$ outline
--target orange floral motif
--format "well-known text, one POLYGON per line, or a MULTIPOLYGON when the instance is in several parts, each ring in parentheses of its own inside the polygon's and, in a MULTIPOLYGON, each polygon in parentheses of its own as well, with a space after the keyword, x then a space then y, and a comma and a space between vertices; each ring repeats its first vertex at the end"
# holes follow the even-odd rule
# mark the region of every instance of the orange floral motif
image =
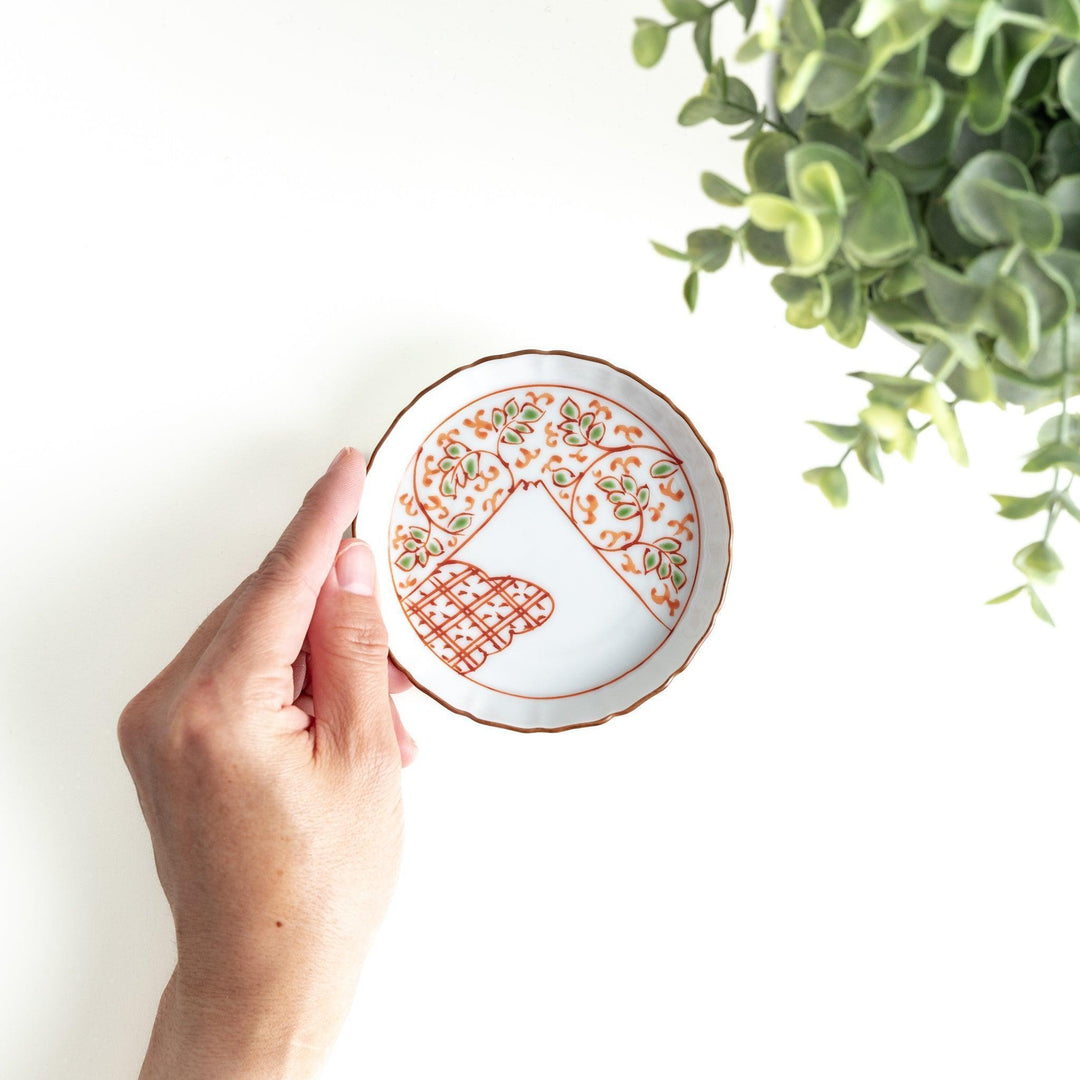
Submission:
POLYGON ((610 549, 619 549, 633 538, 633 534, 627 531, 621 530, 600 530, 600 538, 608 538, 606 546, 610 549))
POLYGON ((520 452, 517 459, 514 463, 515 467, 519 469, 524 469, 529 463, 540 455, 542 451, 538 448, 532 451, 523 447, 520 452))
POLYGON ((694 515, 688 514, 681 519, 667 521, 668 526, 675 530, 676 535, 683 535, 689 540, 693 540, 695 534, 687 525, 694 523, 694 515))
POLYGON ((682 603, 679 599, 671 597, 668 585, 665 583, 661 592, 656 586, 651 589, 650 594, 654 603, 666 605, 669 610, 669 614, 673 616, 682 603))
POLYGON ((618 469, 625 473, 629 473, 633 467, 640 468, 641 464, 641 459, 635 456, 627 456, 625 457, 616 457, 611 460, 611 465, 612 469, 618 469))
POLYGON ((488 421, 484 419, 485 409, 482 408, 477 410, 472 418, 464 420, 464 426, 473 429, 478 439, 486 439, 488 435, 495 431, 493 425, 488 421))
POLYGON ((596 520, 596 516, 595 512, 598 505, 598 500, 596 496, 589 494, 583 498, 579 496, 576 501, 579 508, 584 512, 584 524, 593 524, 596 520))
POLYGON ((660 483, 660 492, 675 502, 681 502, 685 494, 681 489, 676 491, 674 478, 665 482, 660 483))
POLYGON ((623 425, 615 425, 614 432, 616 436, 621 435, 627 442, 632 443, 640 441, 644 434, 641 428, 635 426, 623 425))

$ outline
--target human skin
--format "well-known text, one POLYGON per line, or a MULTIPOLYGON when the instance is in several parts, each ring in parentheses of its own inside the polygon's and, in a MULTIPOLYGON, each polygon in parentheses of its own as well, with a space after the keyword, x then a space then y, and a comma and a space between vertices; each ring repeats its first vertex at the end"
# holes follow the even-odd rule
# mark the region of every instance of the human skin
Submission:
POLYGON ((396 882, 402 847, 401 768, 415 757, 415 745, 402 726, 389 692, 408 684, 388 662, 386 635, 374 595, 374 560, 366 543, 340 539, 357 511, 366 471, 362 454, 346 448, 310 490, 301 509, 261 566, 208 617, 172 662, 123 709, 118 736, 151 836, 157 871, 176 924, 177 964, 163 993, 141 1076, 144 1080, 315 1077, 352 1001, 361 966, 396 882))

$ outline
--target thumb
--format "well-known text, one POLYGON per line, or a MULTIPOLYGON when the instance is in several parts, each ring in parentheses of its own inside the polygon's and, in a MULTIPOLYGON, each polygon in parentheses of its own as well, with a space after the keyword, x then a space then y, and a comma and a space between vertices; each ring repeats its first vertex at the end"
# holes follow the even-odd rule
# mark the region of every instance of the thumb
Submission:
POLYGON ((375 597, 375 564, 372 549, 360 540, 345 540, 318 597, 309 632, 311 676, 316 752, 328 743, 332 751, 349 758, 362 757, 375 766, 401 762, 389 700, 387 636, 375 597))

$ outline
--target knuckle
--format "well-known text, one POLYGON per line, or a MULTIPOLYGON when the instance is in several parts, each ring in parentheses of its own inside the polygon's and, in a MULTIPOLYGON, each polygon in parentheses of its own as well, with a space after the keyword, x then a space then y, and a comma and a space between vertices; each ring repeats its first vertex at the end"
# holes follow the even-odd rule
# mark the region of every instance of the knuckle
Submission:
POLYGON ((256 580, 274 584, 291 580, 295 577, 296 556, 289 541, 283 537, 268 553, 263 560, 255 576, 256 580))
POLYGON ((388 649, 388 635, 384 624, 379 619, 370 619, 343 629, 340 636, 342 640, 346 641, 361 654, 366 654, 385 659, 388 649))

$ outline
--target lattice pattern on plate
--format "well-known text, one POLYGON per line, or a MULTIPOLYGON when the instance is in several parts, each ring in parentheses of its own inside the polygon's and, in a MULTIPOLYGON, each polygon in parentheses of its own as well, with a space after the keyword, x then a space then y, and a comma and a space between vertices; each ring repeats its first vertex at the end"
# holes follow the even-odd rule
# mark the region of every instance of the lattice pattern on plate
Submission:
POLYGON ((403 605, 409 621, 428 647, 442 660, 461 674, 468 674, 480 667, 489 656, 507 647, 515 634, 525 633, 542 625, 554 611, 554 601, 548 592, 534 583, 511 577, 493 577, 474 565, 448 560, 404 598, 403 605))

